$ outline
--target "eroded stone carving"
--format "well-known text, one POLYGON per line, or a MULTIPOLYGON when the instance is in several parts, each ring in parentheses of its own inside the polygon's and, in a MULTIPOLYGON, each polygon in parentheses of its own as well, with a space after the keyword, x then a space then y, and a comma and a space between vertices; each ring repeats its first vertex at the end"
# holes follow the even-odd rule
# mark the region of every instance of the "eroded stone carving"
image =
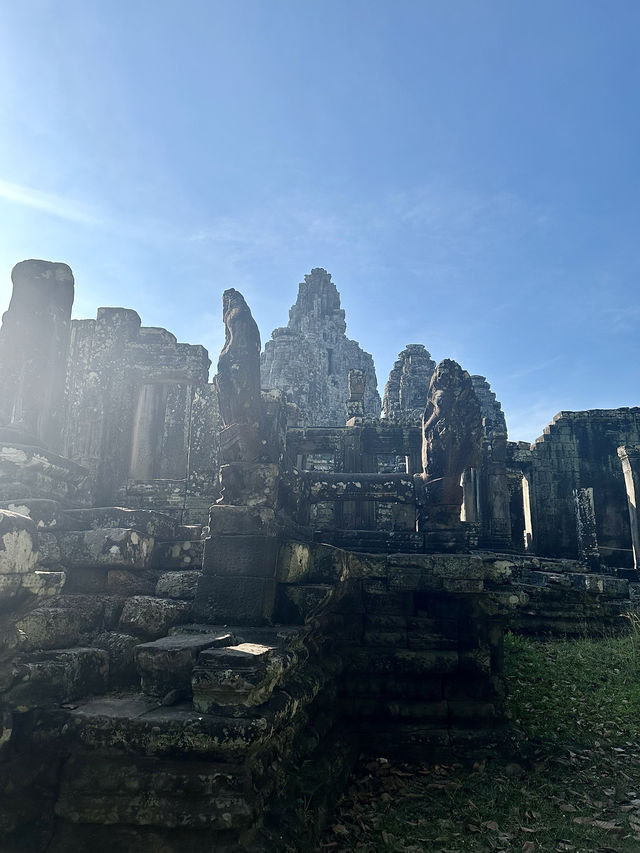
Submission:
POLYGON ((261 346, 259 330, 241 293, 232 288, 225 291, 223 295, 223 318, 225 325, 225 344, 218 361, 216 380, 220 405, 220 410, 224 426, 235 424, 257 424, 260 419, 261 406, 260 391, 260 352, 261 346))
POLYGON ((420 421, 425 407, 430 384, 436 365, 426 348, 421 344, 408 344, 399 354, 387 381, 385 388, 382 408, 384 417, 391 421, 412 423, 420 421))
POLYGON ((352 369, 361 369, 366 375, 364 406, 368 416, 377 418, 380 413, 380 399, 377 389, 377 380, 372 356, 362 350, 357 342, 346 337, 345 311, 340 307, 340 296, 330 274, 320 268, 314 268, 300 285, 296 304, 290 309, 288 326, 273 331, 271 340, 267 342, 261 360, 262 384, 264 388, 279 389, 285 392, 288 399, 299 407, 304 425, 329 426, 344 426, 344 406, 348 399, 348 372, 352 369))
POLYGON ((464 470, 478 465, 480 461, 483 431, 480 406, 474 392, 470 376, 454 360, 444 359, 437 367, 432 377, 427 404, 423 415, 422 428, 423 441, 422 446, 423 478, 425 486, 426 525, 432 528, 454 529, 459 527, 463 492, 460 482, 464 470))
POLYGON ((431 381, 428 400, 423 416, 423 468, 426 481, 445 478, 459 479, 464 469, 478 464, 480 460, 480 451, 482 436, 482 423, 480 406, 474 392, 470 376, 453 360, 445 359, 437 366, 431 381))

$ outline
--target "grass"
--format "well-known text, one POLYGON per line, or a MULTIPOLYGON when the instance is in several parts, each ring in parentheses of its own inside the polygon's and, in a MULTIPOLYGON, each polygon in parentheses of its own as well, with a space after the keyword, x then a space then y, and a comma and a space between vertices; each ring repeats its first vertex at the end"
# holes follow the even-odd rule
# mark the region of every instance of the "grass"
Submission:
POLYGON ((523 754, 511 759, 495 757, 466 768, 459 764, 409 766, 378 759, 361 767, 318 849, 324 853, 426 853, 570 851, 577 853, 638 853, 640 849, 640 633, 636 622, 628 636, 614 638, 538 641, 509 635, 506 639, 505 662, 509 713, 523 736, 523 754))

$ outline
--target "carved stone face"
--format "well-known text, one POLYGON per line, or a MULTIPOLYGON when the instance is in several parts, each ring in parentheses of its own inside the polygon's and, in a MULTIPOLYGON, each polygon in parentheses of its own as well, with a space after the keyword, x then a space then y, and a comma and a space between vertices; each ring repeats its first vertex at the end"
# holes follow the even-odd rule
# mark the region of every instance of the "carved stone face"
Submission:
POLYGON ((447 359, 438 365, 431 380, 429 397, 423 418, 423 468, 429 477, 459 477, 463 470, 474 463, 481 442, 481 422, 480 407, 475 395, 469 374, 455 362, 447 359))

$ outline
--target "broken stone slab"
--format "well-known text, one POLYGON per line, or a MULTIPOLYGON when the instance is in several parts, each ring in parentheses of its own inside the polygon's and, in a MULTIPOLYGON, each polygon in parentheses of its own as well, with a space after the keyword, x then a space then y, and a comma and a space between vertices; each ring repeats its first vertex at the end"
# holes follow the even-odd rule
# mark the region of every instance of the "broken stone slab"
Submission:
POLYGON ((109 657, 109 689, 116 689, 137 687, 139 679, 134 660, 134 648, 140 644, 140 639, 132 635, 114 631, 104 631, 93 637, 93 645, 106 651, 109 657))
POLYGON ((29 517, 3 509, 0 513, 0 574, 23 574, 33 572, 39 558, 37 532, 35 524, 29 517))
POLYGON ((192 674, 193 706, 204 713, 225 714, 232 716, 245 716, 253 708, 266 702, 284 672, 283 658, 277 647, 251 643, 243 643, 238 645, 202 651, 192 674))
POLYGON ((3 702, 11 709, 23 712, 37 708, 48 707, 55 703, 67 702, 96 693, 103 692, 107 686, 109 662, 108 654, 103 649, 89 648, 56 649, 43 653, 37 660, 17 665, 16 681, 9 691, 3 695, 3 702))
POLYGON ((89 483, 89 471, 77 463, 39 447, 23 445, 11 445, 0 441, 0 501, 5 502, 30 498, 43 498, 58 501, 67 506, 87 506, 90 502, 89 483))
POLYGON ((136 509, 131 509, 120 507, 97 507, 99 508, 64 510, 64 525, 67 530, 85 530, 115 528, 130 529, 159 540, 175 538, 177 526, 175 520, 170 516, 154 510, 136 509))
POLYGON ((279 540, 274 537, 255 535, 239 535, 237 536, 221 536, 204 540, 203 573, 222 577, 228 575, 267 578, 274 578, 279 547, 279 540))
POLYGON ((120 619, 120 627, 126 632, 130 632, 149 639, 157 639, 167 634, 169 628, 187 619, 190 614, 191 608, 190 604, 186 602, 148 596, 134 596, 126 600, 120 619))
POLYGON ((135 530, 119 528, 106 528, 86 531, 69 531, 58 533, 56 537, 60 552, 60 561, 65 565, 83 567, 98 567, 136 569, 145 569, 149 567, 154 541, 153 537, 142 534, 135 530))
POLYGON ((141 678, 141 689, 144 694, 162 698, 174 690, 176 694, 175 699, 189 699, 191 695, 191 674, 198 654, 206 649, 232 645, 234 641, 233 635, 227 631, 216 633, 175 635, 164 637, 156 641, 137 645, 134 651, 135 663, 141 678))
POLYGON ((4 638, 8 647, 19 647, 24 650, 39 649, 53 649, 75 645, 87 634, 101 627, 106 620, 106 602, 98 596, 82 595, 60 595, 28 612, 17 621, 10 632, 4 638))
POLYGON ((60 529, 64 527, 64 513, 61 504, 57 501, 41 498, 26 498, 22 500, 12 500, 0 502, 0 510, 7 510, 32 518, 38 530, 60 529))
POLYGON ((155 596, 161 597, 191 601, 195 598, 198 582, 201 575, 201 571, 180 571, 178 572, 166 572, 160 575, 155 586, 155 596))

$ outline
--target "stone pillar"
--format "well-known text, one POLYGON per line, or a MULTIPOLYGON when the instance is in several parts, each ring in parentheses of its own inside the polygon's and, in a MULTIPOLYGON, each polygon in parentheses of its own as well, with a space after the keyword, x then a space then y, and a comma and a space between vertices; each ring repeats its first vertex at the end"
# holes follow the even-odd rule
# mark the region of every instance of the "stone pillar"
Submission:
POLYGON ((481 541, 484 546, 497 549, 509 547, 511 540, 510 509, 510 498, 507 477, 506 459, 507 453, 507 433, 493 433, 486 437, 483 443, 483 457, 482 466, 479 472, 480 485, 479 512, 481 524, 481 541))
POLYGON ((219 471, 222 497, 218 503, 210 508, 210 535, 204 542, 203 575, 199 581, 194 604, 195 617, 214 623, 244 625, 260 625, 270 622, 275 602, 277 558, 279 547, 275 521, 280 479, 279 461, 284 452, 285 405, 278 394, 261 396, 259 367, 260 339, 258 328, 242 295, 232 289, 224 292, 223 313, 226 330, 226 341, 220 356, 215 380, 224 428, 220 434, 222 464, 219 471))
POLYGON ((65 380, 70 337, 70 322, 74 293, 74 280, 71 270, 66 264, 35 260, 27 260, 16 265, 12 272, 13 291, 9 307, 3 318, 0 333, 0 426, 10 426, 16 429, 16 441, 25 444, 41 443, 55 451, 61 450, 65 380))
POLYGON ((349 396, 346 406, 346 426, 355 426, 362 425, 365 413, 364 404, 364 399, 366 384, 366 376, 364 371, 359 369, 351 369, 348 374, 348 390, 349 396))
POLYGON ((617 452, 621 461, 624 477, 627 496, 634 561, 635 570, 640 570, 640 520, 638 516, 638 500, 640 496, 640 445, 628 445, 617 448, 617 452))
POLYGON ((593 571, 598 571, 600 567, 600 557, 596 532, 596 522, 593 493, 593 488, 580 488, 573 491, 576 511, 576 525, 579 559, 583 562, 593 571))

